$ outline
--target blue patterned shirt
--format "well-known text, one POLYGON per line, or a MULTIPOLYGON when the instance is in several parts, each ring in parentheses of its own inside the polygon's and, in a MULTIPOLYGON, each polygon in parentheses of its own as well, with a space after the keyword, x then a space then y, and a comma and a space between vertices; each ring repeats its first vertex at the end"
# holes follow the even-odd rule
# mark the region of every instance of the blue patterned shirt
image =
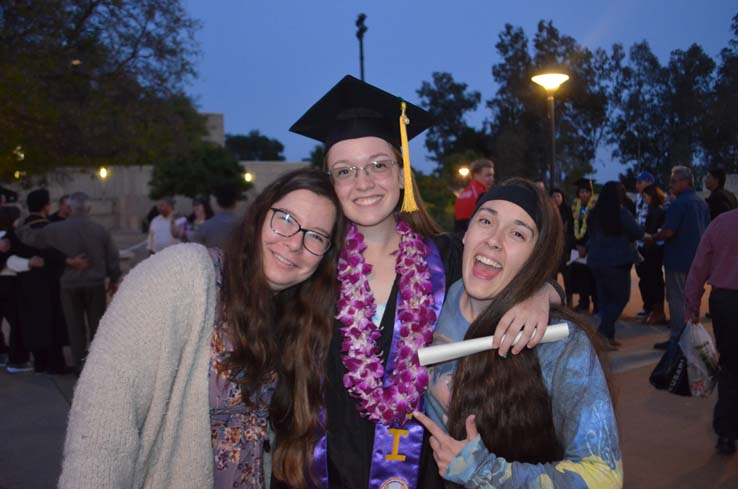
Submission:
MULTIPOLYGON (((585 332, 569 322, 570 334, 565 340, 538 345, 536 349, 545 386, 551 398, 553 419, 556 434, 564 449, 563 460, 542 464, 532 464, 509 461, 490 452, 479 436, 469 442, 450 464, 443 478, 470 488, 516 488, 520 487, 613 488, 622 487, 623 475, 622 461, 614 412, 605 377, 596 354, 585 332)), ((445 429, 445 418, 450 401, 451 385, 457 362, 451 361, 432 367, 429 390, 426 394, 426 411, 433 420, 445 429)), ((434 343, 462 341, 470 323, 462 316, 459 306, 463 284, 459 280, 450 289, 434 335, 434 343)))

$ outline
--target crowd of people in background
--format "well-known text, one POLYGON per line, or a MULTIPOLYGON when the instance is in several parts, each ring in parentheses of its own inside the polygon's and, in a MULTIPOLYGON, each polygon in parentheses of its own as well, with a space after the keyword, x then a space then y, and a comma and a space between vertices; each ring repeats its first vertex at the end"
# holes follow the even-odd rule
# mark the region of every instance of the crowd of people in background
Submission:
MULTIPOLYGON (((26 193, 24 217, 15 192, 4 189, 0 209, 0 320, 5 319, 9 329, 8 340, 0 333, 0 366, 10 373, 30 372, 79 375, 84 367, 89 347, 95 335, 100 321, 122 278, 119 251, 109 231, 90 217, 91 199, 86 193, 78 192, 61 196, 53 205, 48 190, 41 188, 26 193), (72 359, 64 357, 64 348, 68 344, 72 359)), ((215 214, 211 208, 209 196, 193 199, 191 215, 185 217, 175 214, 175 198, 165 197, 157 201, 155 212, 147 216, 147 232, 146 249, 151 255, 177 243, 192 242, 222 248, 238 222, 234 208, 241 197, 238 185, 224 184, 216 187, 213 192, 219 211, 215 214)))

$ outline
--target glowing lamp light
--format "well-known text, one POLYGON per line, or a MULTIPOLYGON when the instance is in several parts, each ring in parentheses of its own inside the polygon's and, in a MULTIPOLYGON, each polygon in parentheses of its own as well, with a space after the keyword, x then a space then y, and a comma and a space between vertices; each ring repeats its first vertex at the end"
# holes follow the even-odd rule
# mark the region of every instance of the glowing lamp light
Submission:
POLYGON ((243 176, 245 182, 249 183, 253 182, 254 178, 254 177, 253 173, 246 171, 243 176))
POLYGON ((462 177, 466 177, 468 176, 470 172, 469 168, 465 167, 460 167, 462 168, 459 168, 458 172, 462 177))
POLYGON ((25 174, 25 172, 18 170, 17 169, 14 173, 14 178, 17 179, 21 179, 25 174))
POLYGON ((17 146, 13 151, 13 153, 16 157, 18 161, 23 161, 25 157, 25 155, 21 146, 17 146))
POLYGON ((107 168, 103 166, 99 168, 98 173, 99 177, 103 180, 107 179, 109 175, 109 172, 107 168))
POLYGON ((533 82, 541 86, 548 91, 554 91, 558 89, 563 83, 569 80, 569 76, 565 74, 559 73, 547 73, 534 76, 531 79, 533 82))

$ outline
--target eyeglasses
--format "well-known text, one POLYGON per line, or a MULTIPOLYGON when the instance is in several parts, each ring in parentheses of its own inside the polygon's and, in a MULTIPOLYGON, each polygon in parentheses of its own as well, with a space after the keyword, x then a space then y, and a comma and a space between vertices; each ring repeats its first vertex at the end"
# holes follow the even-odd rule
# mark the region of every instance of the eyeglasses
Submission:
POLYGON ((333 179, 335 182, 346 183, 350 181, 354 178, 358 177, 359 170, 363 170, 367 176, 376 177, 384 177, 388 175, 392 167, 398 163, 393 160, 378 160, 376 161, 371 161, 362 167, 356 166, 350 166, 338 165, 334 167, 327 172, 333 179))
POLYGON ((302 245, 310 253, 317 256, 322 256, 328 252, 332 245, 331 238, 319 232, 303 228, 291 214, 286 210, 275 208, 270 208, 273 213, 270 222, 270 226, 273 232, 283 237, 288 238, 293 236, 299 232, 303 233, 302 245))

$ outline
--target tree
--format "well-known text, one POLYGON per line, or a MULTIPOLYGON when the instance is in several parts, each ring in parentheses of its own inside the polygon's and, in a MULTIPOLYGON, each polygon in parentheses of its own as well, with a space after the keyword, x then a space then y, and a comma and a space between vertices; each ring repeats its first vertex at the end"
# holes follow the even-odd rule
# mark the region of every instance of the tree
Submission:
POLYGON ((22 0, 3 3, 0 39, 0 172, 4 176, 18 168, 32 175, 61 165, 94 166, 102 164, 148 164, 151 158, 170 158, 186 154, 204 132, 204 123, 183 91, 186 82, 194 73, 193 61, 197 51, 194 35, 198 24, 188 16, 180 0, 22 0), (21 147, 25 157, 21 162, 10 153, 21 147))
POLYGON ((610 140, 615 146, 613 153, 623 164, 636 166, 640 170, 651 171, 667 181, 671 167, 678 164, 687 165, 699 164, 709 152, 707 147, 709 138, 705 136, 709 131, 712 115, 707 110, 712 100, 714 61, 695 43, 686 51, 678 50, 672 51, 667 67, 661 65, 646 42, 634 44, 630 51, 629 62, 622 69, 619 92, 618 109, 611 125, 610 140))
POLYGON ((544 179, 551 159, 550 137, 546 114, 546 98, 541 88, 533 84, 530 79, 532 75, 550 68, 564 66, 571 79, 556 92, 556 117, 557 165, 566 176, 589 174, 598 145, 603 141, 607 126, 607 117, 611 109, 608 94, 613 85, 612 80, 621 52, 616 44, 610 56, 603 50, 592 51, 578 44, 574 38, 562 34, 549 22, 539 21, 533 43, 533 55, 529 49, 528 38, 521 28, 506 24, 495 46, 502 60, 492 67, 492 74, 499 87, 495 97, 486 102, 492 113, 490 128, 497 173, 502 176, 517 175, 535 179, 544 179))
POLYGON ((709 114, 704 123, 700 141, 705 153, 705 163, 710 166, 714 165, 721 166, 728 172, 738 172, 738 14, 733 17, 731 25, 733 36, 727 47, 721 50, 720 57, 720 64, 717 70, 717 76, 712 94, 709 99, 708 108, 704 113, 709 114))
POLYGON ((454 205, 456 197, 449 187, 448 183, 443 179, 433 175, 426 175, 420 172, 414 171, 415 179, 424 202, 429 213, 438 223, 441 227, 447 231, 452 231, 454 226, 454 205))
POLYGON ((154 165, 150 186, 150 196, 154 200, 167 195, 184 195, 190 197, 211 194, 216 186, 223 183, 237 183, 245 191, 252 185, 246 183, 243 178, 243 169, 239 166, 238 162, 229 151, 216 144, 205 142, 201 142, 188 157, 173 159, 160 162, 154 165))
POLYGON ((240 161, 284 161, 284 157, 282 154, 284 148, 283 144, 276 139, 271 139, 266 136, 261 134, 258 130, 252 130, 246 135, 226 135, 226 148, 240 161))
POLYGON ((425 142, 426 149, 432 154, 432 159, 439 164, 439 168, 443 166, 443 159, 450 154, 468 149, 475 149, 466 146, 470 144, 475 146, 481 144, 478 132, 467 124, 464 119, 466 113, 475 110, 480 102, 481 96, 478 91, 468 91, 466 83, 456 82, 451 74, 444 72, 433 72, 432 77, 432 84, 424 80, 417 93, 420 98, 420 105, 430 113, 436 123, 427 130, 425 142))
POLYGON ((317 144, 311 152, 309 156, 306 160, 311 162, 311 166, 318 168, 322 168, 324 164, 325 160, 325 144, 317 144))

